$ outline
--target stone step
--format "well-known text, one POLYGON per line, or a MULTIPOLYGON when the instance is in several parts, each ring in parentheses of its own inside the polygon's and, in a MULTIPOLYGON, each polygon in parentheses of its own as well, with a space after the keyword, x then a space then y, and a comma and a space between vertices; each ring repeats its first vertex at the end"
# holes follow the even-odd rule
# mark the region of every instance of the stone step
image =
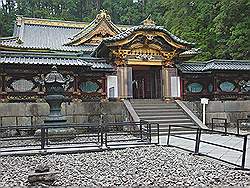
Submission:
MULTIPOLYGON (((178 122, 166 123, 163 122, 159 123, 160 127, 168 126, 167 127, 170 125, 176 125, 191 126, 197 126, 193 124, 195 123, 191 122, 178 122)), ((152 125, 152 127, 155 126, 156 128, 156 125, 152 125)))
MULTIPOLYGON (((143 99, 139 100, 133 100, 132 105, 134 109, 138 115, 140 119, 154 123, 159 123, 160 135, 164 135, 168 134, 169 126, 170 125, 181 125, 193 127, 197 127, 195 125, 190 119, 176 103, 174 102, 167 103, 167 102, 159 100, 146 100, 143 99)), ((186 134, 195 132, 196 131, 188 128, 180 127, 172 127, 171 129, 171 133, 186 134)), ((153 124, 152 125, 151 130, 153 134, 157 134, 157 125, 153 124)))
MULTIPOLYGON (((148 122, 150 122, 159 123, 162 127, 163 123, 165 125, 176 125, 174 124, 182 125, 186 124, 190 125, 191 123, 193 126, 193 122, 189 119, 180 119, 182 120, 174 119, 166 119, 160 120, 156 119, 158 120, 148 120, 148 122)), ((146 119, 143 120, 147 121, 146 119)))
MULTIPOLYGON (((195 131, 195 130, 187 128, 179 127, 171 127, 171 131, 195 131)), ((168 126, 164 127, 161 127, 161 125, 159 128, 160 132, 164 131, 162 132, 166 132, 170 129, 169 128, 168 126)), ((151 127, 151 132, 157 132, 157 127, 151 127)))
POLYGON ((173 116, 177 115, 175 116, 181 115, 185 115, 185 113, 181 111, 172 111, 174 112, 169 111, 165 112, 167 111, 160 111, 158 112, 140 112, 136 113, 139 114, 137 115, 141 117, 142 116, 173 116))
POLYGON ((132 104, 133 107, 141 107, 150 106, 148 107, 153 106, 157 106, 172 107, 178 107, 177 104, 172 103, 174 104, 161 103, 157 104, 153 103, 155 104, 132 104))
POLYGON ((154 116, 151 115, 153 114, 149 115, 140 116, 140 119, 154 120, 161 119, 187 119, 187 116, 185 114, 175 115, 167 115, 163 114, 165 115, 154 114, 154 116))
POLYGON ((149 103, 163 103, 165 102, 161 99, 131 99, 130 102, 132 104, 137 103, 135 104, 142 103, 142 104, 149 103))
POLYGON ((133 106, 135 110, 146 109, 180 109, 176 106, 169 106, 165 105, 157 106, 159 105, 155 106, 156 105, 152 106, 133 106))
POLYGON ((145 112, 150 113, 148 112, 152 113, 165 112, 167 113, 170 112, 184 112, 180 109, 176 108, 177 109, 136 109, 134 110, 138 113, 147 113, 145 112))

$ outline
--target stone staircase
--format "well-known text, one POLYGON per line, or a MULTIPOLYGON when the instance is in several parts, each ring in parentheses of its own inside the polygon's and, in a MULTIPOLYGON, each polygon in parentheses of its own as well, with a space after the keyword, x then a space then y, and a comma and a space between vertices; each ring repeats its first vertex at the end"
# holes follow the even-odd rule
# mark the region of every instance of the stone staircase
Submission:
MULTIPOLYGON (((130 101, 135 111, 141 120, 143 120, 151 122, 155 122, 159 123, 160 133, 162 135, 164 135, 168 133, 169 124, 170 125, 179 125, 192 126, 196 126, 194 122, 189 117, 174 101, 166 102, 159 99, 134 99, 130 101)), ((171 128, 171 132, 178 132, 178 134, 192 133, 196 130, 191 130, 187 128, 181 128, 177 127, 175 128, 171 128)), ((156 132, 157 128, 157 127, 153 125, 152 130, 152 132, 156 132)))

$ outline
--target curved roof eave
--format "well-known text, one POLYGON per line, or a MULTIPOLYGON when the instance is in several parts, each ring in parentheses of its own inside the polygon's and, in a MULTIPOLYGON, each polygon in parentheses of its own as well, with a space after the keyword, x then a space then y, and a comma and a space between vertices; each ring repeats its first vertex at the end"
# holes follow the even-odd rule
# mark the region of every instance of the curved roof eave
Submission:
POLYGON ((179 38, 171 33, 163 27, 162 26, 148 25, 138 25, 140 26, 135 26, 130 28, 125 31, 120 33, 117 35, 113 37, 105 38, 103 41, 106 43, 116 42, 117 41, 122 40, 134 33, 134 32, 139 31, 143 31, 147 30, 156 31, 162 32, 169 36, 172 40, 178 43, 183 45, 187 45, 193 47, 194 47, 195 43, 189 42, 179 38))

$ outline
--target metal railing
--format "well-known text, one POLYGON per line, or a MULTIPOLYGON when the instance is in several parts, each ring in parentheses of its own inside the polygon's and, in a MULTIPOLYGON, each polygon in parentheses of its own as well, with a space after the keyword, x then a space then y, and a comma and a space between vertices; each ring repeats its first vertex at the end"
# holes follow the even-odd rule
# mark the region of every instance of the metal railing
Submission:
MULTIPOLYGON (((0 154, 10 154, 27 151, 41 151, 45 152, 53 149, 54 151, 64 149, 72 151, 72 149, 88 148, 90 147, 94 147, 101 150, 104 148, 108 149, 113 146, 139 145, 148 144, 159 144, 159 137, 158 142, 154 143, 152 141, 151 123, 143 121, 140 122, 126 122, 104 123, 97 124, 95 123, 73 124, 53 125, 37 125, 35 129, 28 126, 4 126, 0 127, 0 154), (68 129, 68 131, 61 131, 64 129, 68 129)), ((159 123, 158 125, 158 131, 159 129, 159 123)))
POLYGON ((206 134, 210 133, 215 134, 222 134, 226 132, 208 129, 205 129, 194 127, 178 125, 169 125, 169 128, 167 140, 167 146, 174 146, 174 147, 186 150, 190 152, 193 152, 194 154, 203 155, 225 162, 238 167, 241 169, 245 169, 246 156, 247 144, 247 136, 249 135, 243 135, 232 133, 226 133, 229 135, 235 136, 243 138, 243 142, 242 149, 239 149, 227 146, 212 142, 203 140, 201 138, 202 134, 206 134), (210 155, 206 154, 200 152, 200 143, 203 143, 211 145, 222 148, 225 148, 233 151, 242 152, 241 165, 236 164, 219 158, 214 157, 210 155), (170 137, 174 137, 179 138, 186 140, 194 141, 195 142, 195 146, 193 150, 192 150, 178 146, 171 145, 170 142, 170 137), (195 139, 175 134, 171 134, 171 129, 174 127, 180 127, 189 129, 193 130, 197 130, 196 131, 195 139))
POLYGON ((228 131, 228 123, 226 118, 212 118, 212 120, 211 129, 214 130, 215 126, 220 127, 224 127, 224 134, 226 135, 228 131))
POLYGON ((237 130, 237 134, 240 134, 240 128, 242 123, 247 123, 248 119, 237 119, 237 123, 236 128, 237 130))

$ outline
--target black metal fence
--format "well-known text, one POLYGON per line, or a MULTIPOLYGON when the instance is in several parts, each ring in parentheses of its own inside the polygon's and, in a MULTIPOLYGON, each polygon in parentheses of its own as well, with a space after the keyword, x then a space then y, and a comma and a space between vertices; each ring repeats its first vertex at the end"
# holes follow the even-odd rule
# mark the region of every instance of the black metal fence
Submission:
POLYGON ((216 143, 216 139, 214 142, 206 141, 201 139, 202 134, 225 134, 225 132, 221 131, 200 128, 187 126, 177 125, 170 125, 169 128, 167 140, 167 144, 168 146, 172 146, 189 151, 195 153, 193 154, 203 155, 222 161, 238 167, 242 169, 245 169, 246 156, 247 144, 247 136, 249 135, 244 135, 232 133, 227 132, 227 136, 228 135, 240 137, 244 140, 243 141, 242 148, 240 149, 223 145, 216 143), (219 158, 214 157, 210 155, 206 154, 200 152, 200 144, 203 143, 214 146, 222 148, 225 148, 233 151, 242 152, 241 165, 236 164, 229 161, 224 160, 219 158), (192 150, 178 146, 172 145, 170 143, 170 137, 174 137, 179 138, 186 140, 190 140, 195 142, 195 146, 194 146, 193 150, 192 150), (192 130, 195 130, 196 132, 195 138, 191 138, 176 134, 171 134, 171 129, 174 127, 180 127, 192 130))
MULTIPOLYGON (((151 130, 152 124, 148 122, 143 121, 139 122, 125 122, 105 123, 97 124, 93 123, 75 124, 53 125, 54 126, 44 125, 37 125, 36 127, 28 126, 0 126, 0 155, 16 154, 21 153, 37 153, 44 152, 42 153, 51 152, 68 152, 84 150, 84 151, 93 150, 100 150, 118 147, 123 147, 129 145, 136 146, 146 144, 159 144, 159 132, 157 133, 158 137, 158 142, 153 143, 151 138, 153 134, 151 130)), ((157 124, 159 130, 159 124, 157 124)))
POLYGON ((237 119, 237 125, 236 130, 237 128, 237 134, 240 134, 240 128, 242 128, 242 123, 247 123, 248 119, 237 119))
MULTIPOLYGON (((228 130, 229 128, 229 124, 227 119, 225 118, 212 118, 211 129, 214 130, 219 127, 220 128, 224 129, 224 135, 228 135, 226 134, 230 131, 228 130)), ((236 134, 240 134, 240 130, 249 129, 248 125, 244 126, 244 122, 246 124, 248 120, 249 119, 244 118, 242 119, 237 119, 236 128, 235 127, 231 127, 230 132, 236 132, 236 134)))
POLYGON ((226 135, 228 131, 228 123, 226 118, 212 118, 211 130, 212 129, 213 131, 216 127, 220 127, 224 128, 224 131, 226 135))

